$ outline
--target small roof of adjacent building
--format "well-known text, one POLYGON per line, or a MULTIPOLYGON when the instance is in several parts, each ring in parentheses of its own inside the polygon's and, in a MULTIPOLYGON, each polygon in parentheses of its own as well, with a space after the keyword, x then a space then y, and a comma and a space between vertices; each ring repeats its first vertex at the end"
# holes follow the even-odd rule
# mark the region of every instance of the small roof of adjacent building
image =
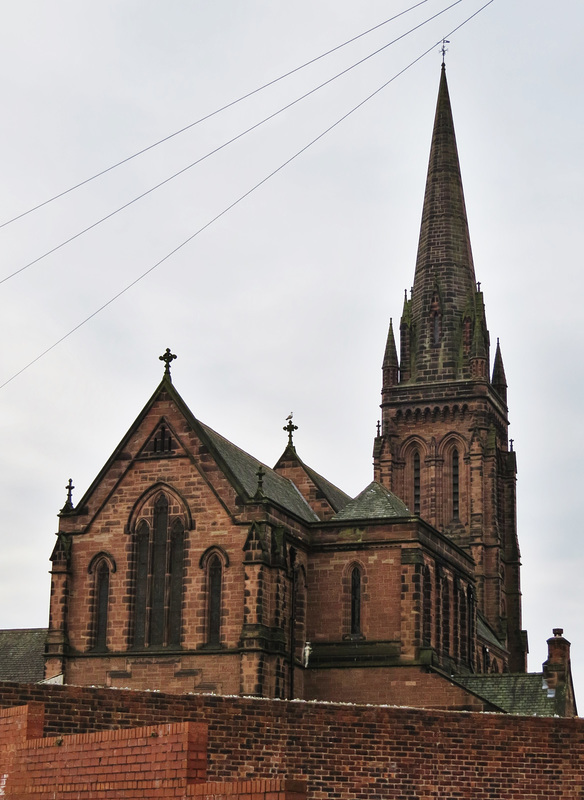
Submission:
POLYGON ((483 698, 506 713, 518 715, 552 717, 557 715, 555 691, 549 687, 542 673, 511 674, 504 674, 456 676, 456 681, 477 695, 483 698))
POLYGON ((22 683, 35 683, 44 679, 44 650, 47 633, 47 628, 35 628, 33 629, 16 629, 0 630, 0 681, 14 681, 22 683))

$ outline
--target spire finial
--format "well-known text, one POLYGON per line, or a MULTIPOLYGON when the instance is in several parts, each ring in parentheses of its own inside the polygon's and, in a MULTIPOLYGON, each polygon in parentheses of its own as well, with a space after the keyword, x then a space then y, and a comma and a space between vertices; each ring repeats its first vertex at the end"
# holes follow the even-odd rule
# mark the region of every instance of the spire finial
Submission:
POLYGON ((263 479, 266 473, 262 466, 260 462, 256 475, 258 480, 257 489, 255 495, 255 499, 260 499, 264 497, 263 486, 263 479))
POLYGON ((72 492, 75 487, 72 482, 72 479, 70 478, 66 487, 67 494, 67 498, 65 503, 60 513, 66 513, 74 510, 72 499, 72 492))
POLYGON ((299 428, 293 422, 293 412, 291 412, 287 418, 287 425, 282 429, 288 433, 288 445, 293 447, 293 432, 299 428))
POLYGON ((445 55, 448 49, 448 48, 445 47, 445 45, 450 43, 449 40, 443 39, 442 42, 442 46, 441 50, 442 56, 442 66, 444 69, 445 65, 445 55))
POLYGON ((174 353, 173 355, 168 347, 163 355, 159 356, 159 360, 165 362, 165 368, 164 375, 170 377, 170 363, 178 357, 174 353))

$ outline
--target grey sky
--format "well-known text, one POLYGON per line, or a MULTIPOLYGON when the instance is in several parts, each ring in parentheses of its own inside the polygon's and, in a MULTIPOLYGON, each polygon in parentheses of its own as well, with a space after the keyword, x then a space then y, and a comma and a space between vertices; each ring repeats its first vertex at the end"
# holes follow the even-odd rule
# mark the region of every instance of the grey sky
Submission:
MULTIPOLYGON (((71 338, 0 391, 4 516, 0 570, 1 627, 45 626, 48 619, 48 562, 67 481, 72 476, 79 499, 157 385, 163 370, 158 358, 168 345, 179 357, 172 367, 175 385, 196 416, 266 463, 274 464, 287 442, 282 427, 290 409, 295 413, 297 449, 305 461, 353 496, 372 478, 371 453, 380 396, 381 363, 389 318, 399 319, 404 289, 412 283, 440 60, 436 49, 71 338)), ((477 276, 483 287, 493 348, 499 336, 508 379, 511 428, 518 456, 519 535, 523 558, 524 625, 530 630, 530 669, 539 670, 552 627, 561 625, 572 642, 576 690, 584 686, 584 632, 580 578, 583 571, 582 352, 583 78, 582 32, 584 8, 579 0, 514 2, 497 0, 449 39, 447 65, 477 276)), ((185 2, 27 0, 3 6, 0 30, 2 183, 0 190, 1 222, 397 13, 409 3, 337 0, 185 2)), ((0 384, 483 5, 464 0, 452 10, 59 252, 0 286, 2 300, 0 384)), ((446 0, 430 0, 418 10, 78 191, 0 231, 3 277, 447 5, 446 0)))

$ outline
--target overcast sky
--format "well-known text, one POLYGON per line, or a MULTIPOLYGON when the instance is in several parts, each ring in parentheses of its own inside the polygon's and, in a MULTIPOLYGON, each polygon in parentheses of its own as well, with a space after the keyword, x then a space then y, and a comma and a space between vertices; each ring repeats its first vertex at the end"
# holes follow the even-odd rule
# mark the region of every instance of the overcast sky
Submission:
MULTIPOLYGON (((561 626, 572 643, 576 688, 584 705, 583 543, 582 374, 584 272, 582 266, 584 6, 580 0, 496 0, 456 33, 447 35, 484 3, 466 0, 93 230, 0 285, 2 384, 421 55, 432 51, 56 348, 0 390, 1 469, 4 515, 0 567, 0 628, 47 625, 49 558, 69 476, 78 501, 163 376, 159 356, 168 346, 179 356, 173 365, 174 384, 196 416, 267 464, 274 464, 285 446, 284 418, 294 410, 297 449, 304 461, 353 496, 372 479, 371 455, 380 398, 381 364, 389 319, 400 320, 404 288, 411 287, 441 59, 436 43, 448 35, 447 67, 477 276, 483 287, 492 345, 499 336, 509 385, 510 429, 518 456, 518 523, 523 562, 524 625, 529 631, 531 670, 540 670, 552 627, 561 626)), ((406 0, 301 0, 287 4, 265 0, 167 1, 137 0, 21 0, 1 7, 0 222, 7 220, 408 8, 406 0)), ((445 8, 448 0, 427 0, 419 8, 62 198, 0 230, 2 279, 238 134, 445 8)))

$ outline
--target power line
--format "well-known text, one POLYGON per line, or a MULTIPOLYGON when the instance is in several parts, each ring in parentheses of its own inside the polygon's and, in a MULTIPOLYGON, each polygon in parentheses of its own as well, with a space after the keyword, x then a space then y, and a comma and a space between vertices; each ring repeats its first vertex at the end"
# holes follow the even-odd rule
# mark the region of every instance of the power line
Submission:
POLYGON ((60 338, 0 385, 2 389, 45 356, 101 312, 127 292, 189 243, 197 236, 213 224, 282 170, 312 146, 354 113, 360 108, 442 43, 442 41, 452 35, 495 1, 489 0, 484 5, 432 45, 391 78, 379 87, 293 155, 234 201, 185 240, 144 272, 60 338))
POLYGON ((101 224, 181 175, 223 149, 313 94, 385 50, 462 2, 464 0, 456 0, 453 3, 358 61, 261 120, 180 170, 93 223, 6 276, 0 280, 0 285, 31 267, 97 227, 101 224))
POLYGON ((405 10, 340 44, 314 58, 228 103, 191 123, 91 176, 4 222, 0 224, 0 229, 40 209, 54 201, 59 199, 136 158, 222 112, 230 108, 309 66, 406 14, 429 1, 430 0, 421 0, 405 10))

